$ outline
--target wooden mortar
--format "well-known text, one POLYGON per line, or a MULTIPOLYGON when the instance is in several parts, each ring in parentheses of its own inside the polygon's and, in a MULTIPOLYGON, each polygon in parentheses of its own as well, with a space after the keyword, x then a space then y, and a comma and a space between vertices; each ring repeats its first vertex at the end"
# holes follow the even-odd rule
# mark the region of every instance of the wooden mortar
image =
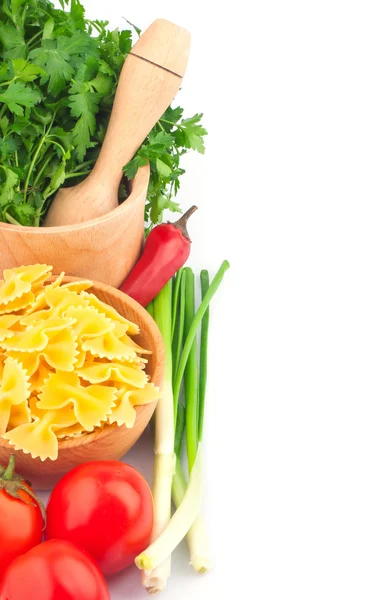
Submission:
POLYGON ((83 223, 53 227, 24 227, 0 222, 0 272, 8 268, 38 263, 51 265, 55 273, 64 271, 69 275, 92 279, 116 287, 120 285, 133 267, 139 256, 143 246, 144 234, 144 212, 150 173, 148 165, 140 168, 132 183, 130 196, 119 206, 105 215, 83 223))

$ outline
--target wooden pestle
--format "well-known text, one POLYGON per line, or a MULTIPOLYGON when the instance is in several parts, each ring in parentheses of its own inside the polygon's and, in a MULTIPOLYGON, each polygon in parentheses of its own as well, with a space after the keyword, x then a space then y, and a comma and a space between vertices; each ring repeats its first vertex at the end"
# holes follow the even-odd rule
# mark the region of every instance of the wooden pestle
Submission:
POLYGON ((132 49, 123 65, 118 84, 107 132, 98 158, 92 171, 81 183, 73 187, 60 189, 55 196, 44 222, 45 227, 76 224, 100 217, 111 211, 118 206, 118 190, 123 173, 122 169, 132 158, 150 131, 171 103, 181 85, 189 57, 190 35, 188 31, 162 19, 158 19, 144 32, 132 49))

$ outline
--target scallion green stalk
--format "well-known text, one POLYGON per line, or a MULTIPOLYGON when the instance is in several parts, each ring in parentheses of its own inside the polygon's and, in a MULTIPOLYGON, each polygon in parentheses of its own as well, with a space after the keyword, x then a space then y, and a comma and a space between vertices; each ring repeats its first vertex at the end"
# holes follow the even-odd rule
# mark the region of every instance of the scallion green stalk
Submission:
POLYGON ((225 260, 221 265, 212 282, 198 310, 195 315, 184 344, 176 374, 173 388, 174 398, 174 402, 178 401, 182 381, 184 372, 188 358, 197 330, 206 311, 213 296, 217 290, 226 272, 230 266, 228 261, 225 260))
MULTIPOLYGON (((185 314, 186 284, 186 272, 184 268, 181 275, 180 284, 180 288, 178 296, 179 304, 176 305, 177 311, 174 316, 175 324, 172 346, 172 355, 173 379, 175 375, 179 364, 182 347, 184 334, 185 314)), ((178 400, 178 396, 174 401, 174 421, 176 426, 178 400)))
MULTIPOLYGON (((198 440, 202 441, 204 419, 205 399, 206 394, 207 372, 208 341, 209 327, 209 305, 203 316, 201 326, 200 349, 200 366, 199 389, 198 412, 198 440)), ((207 270, 202 270, 200 275, 201 285, 201 297, 203 301, 208 291, 210 283, 209 280, 209 274, 207 270)))
MULTIPOLYGON (((198 379, 197 344, 192 342, 184 372, 185 394, 186 426, 186 441, 189 473, 190 473, 196 460, 198 441, 198 379)), ((185 270, 186 279, 184 332, 186 340, 194 320, 195 312, 195 278, 192 269, 187 267, 185 270)))

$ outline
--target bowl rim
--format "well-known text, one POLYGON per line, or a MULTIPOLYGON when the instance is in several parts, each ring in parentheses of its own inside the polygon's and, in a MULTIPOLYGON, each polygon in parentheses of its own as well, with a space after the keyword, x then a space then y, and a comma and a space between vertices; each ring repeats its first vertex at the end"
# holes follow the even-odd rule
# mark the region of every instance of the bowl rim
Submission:
MULTIPOLYGON (((144 307, 131 297, 118 289, 103 283, 88 279, 93 284, 93 288, 104 290, 113 297, 129 306, 140 315, 140 320, 145 322, 147 326, 152 332, 154 337, 158 342, 155 349, 156 357, 156 368, 150 380, 160 387, 164 379, 165 364, 165 352, 163 340, 159 329, 155 321, 144 307)), ((118 426, 115 422, 114 424, 105 425, 99 430, 90 432, 86 432, 77 437, 71 438, 67 440, 58 440, 58 451, 70 448, 76 448, 84 445, 92 441, 99 440, 110 434, 115 428, 123 428, 127 429, 125 425, 118 426)), ((137 415, 135 423, 142 413, 152 411, 152 405, 156 405, 158 401, 147 404, 135 406, 135 410, 137 415)), ((65 275, 63 282, 86 281, 86 278, 65 275)), ((13 446, 8 441, 0 436, 0 446, 15 450, 13 446)), ((55 280, 59 275, 53 274, 47 281, 55 280)), ((29 452, 24 454, 31 456, 29 452)))
POLYGON ((107 222, 113 219, 122 212, 129 206, 133 204, 136 199, 142 192, 148 188, 150 173, 150 166, 148 164, 139 168, 136 175, 133 179, 131 192, 124 202, 114 209, 106 214, 84 222, 70 225, 55 226, 49 227, 32 227, 0 222, 0 230, 3 229, 7 231, 21 232, 33 235, 55 235, 55 233, 73 232, 78 230, 85 229, 96 226, 98 224, 107 222))

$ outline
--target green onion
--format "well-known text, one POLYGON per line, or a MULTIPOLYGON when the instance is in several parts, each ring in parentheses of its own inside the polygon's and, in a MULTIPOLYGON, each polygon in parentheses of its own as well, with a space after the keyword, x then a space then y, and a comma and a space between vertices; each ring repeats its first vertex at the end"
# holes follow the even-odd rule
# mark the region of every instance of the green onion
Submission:
POLYGON ((185 407, 181 404, 178 405, 177 420, 175 432, 175 443, 174 450, 177 457, 180 460, 182 449, 183 437, 185 429, 185 407))
MULTIPOLYGON (((202 441, 203 430, 205 399, 206 392, 207 372, 208 337, 209 327, 209 306, 203 315, 201 327, 200 350, 200 375, 199 379, 198 426, 198 440, 202 441)), ((203 302, 209 288, 209 274, 207 270, 202 270, 200 275, 201 285, 201 297, 203 302)))
POLYGON ((161 535, 142 553, 134 560, 137 567, 151 573, 156 568, 167 558, 183 539, 194 522, 200 510, 202 486, 202 455, 199 444, 196 458, 189 481, 188 486, 181 503, 171 519, 168 525, 161 535))
MULTIPOLYGON (((154 472, 152 492, 155 506, 155 514, 152 538, 154 543, 157 538, 159 539, 171 520, 171 498, 172 480, 175 467, 174 440, 174 408, 172 388, 172 364, 171 341, 172 309, 172 281, 170 280, 164 287, 153 301, 153 315, 162 335, 166 356, 164 380, 162 387, 162 394, 155 412, 155 419, 154 472)), ((164 589, 171 570, 171 560, 170 553, 167 553, 155 570, 149 573, 143 573, 143 584, 150 593, 155 593, 164 589)))
POLYGON ((179 397, 180 389, 185 368, 188 358, 197 330, 213 296, 217 290, 223 278, 226 271, 230 266, 226 259, 221 265, 210 286, 195 316, 185 341, 178 367, 176 373, 173 392, 174 392, 174 401, 176 404, 179 397))
POLYGON ((179 270, 174 278, 173 292, 172 313, 173 316, 172 321, 172 329, 171 336, 173 341, 174 338, 175 328, 177 321, 178 310, 179 300, 179 294, 182 276, 183 276, 183 268, 179 269, 179 270))
MULTIPOLYGON (((192 342, 188 355, 184 373, 185 389, 186 413, 186 437, 189 474, 191 472, 196 458, 198 442, 198 375, 197 352, 197 344, 192 342)), ((194 320, 195 310, 195 289, 194 272, 189 268, 185 268, 186 277, 185 312, 184 329, 186 340, 194 320)))
POLYGON ((147 312, 154 318, 154 306, 153 301, 149 303, 146 307, 147 312))
MULTIPOLYGON (((179 312, 175 315, 176 321, 174 336, 172 346, 173 374, 173 381, 178 368, 182 346, 184 334, 185 312, 186 286, 186 270, 183 269, 180 283, 179 308, 179 312)), ((174 401, 174 421, 176 425, 177 414, 178 396, 174 401)))
POLYGON ((165 374, 165 383, 162 396, 168 401, 171 394, 171 417, 165 409, 166 401, 161 407, 161 412, 165 415, 165 419, 160 415, 157 419, 157 411, 160 407, 161 399, 156 410, 155 473, 153 491, 155 503, 159 501, 167 508, 167 489, 168 481, 172 481, 172 496, 177 509, 170 521, 147 549, 136 558, 136 565, 146 572, 145 578, 146 586, 152 593, 163 589, 170 571, 170 554, 186 535, 193 568, 198 572, 204 572, 210 568, 208 541, 204 525, 199 515, 202 489, 202 468, 201 443, 203 428, 206 385, 209 318, 209 304, 230 264, 224 261, 210 285, 208 271, 202 271, 201 276, 202 299, 199 309, 195 313, 195 282, 192 270, 186 267, 175 280, 173 299, 171 287, 165 294, 161 292, 154 302, 154 315, 163 335, 169 366, 165 374), (188 484, 180 461, 184 427, 186 427, 186 437, 188 457, 189 478, 188 484), (200 362, 198 370, 197 353, 197 339, 196 334, 201 323, 200 362), (185 382, 185 407, 179 401, 183 375, 185 382), (176 463, 166 461, 162 458, 174 457, 173 449, 176 455, 176 463), (172 317, 170 307, 175 307, 176 313, 172 317), (165 478, 165 484, 158 482, 159 477, 165 478), (169 472, 170 465, 175 468, 169 472), (175 429, 175 446, 173 439, 175 429), (178 358, 173 360, 173 355, 178 358))
MULTIPOLYGON (((210 554, 208 538, 204 522, 199 514, 193 524, 187 533, 186 539, 190 555, 190 564, 197 573, 206 573, 211 567, 210 554)), ((172 494, 173 500, 177 509, 183 501, 187 488, 187 482, 181 462, 177 459, 176 464, 176 468, 173 481, 172 494)))

